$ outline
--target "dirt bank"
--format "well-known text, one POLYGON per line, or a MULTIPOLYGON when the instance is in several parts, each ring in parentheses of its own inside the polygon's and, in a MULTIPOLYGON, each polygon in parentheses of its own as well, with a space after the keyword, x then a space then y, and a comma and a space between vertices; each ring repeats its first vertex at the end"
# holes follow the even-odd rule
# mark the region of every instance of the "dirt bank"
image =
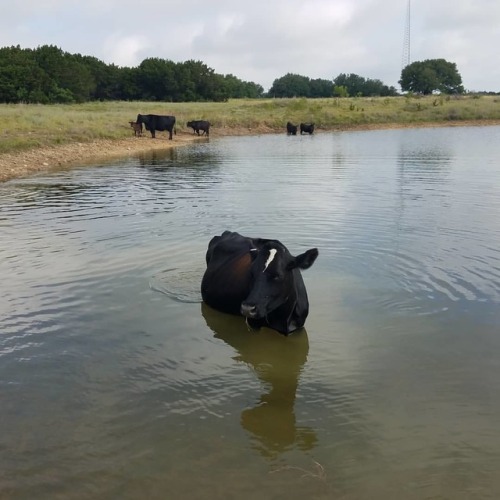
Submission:
MULTIPOLYGON (((20 152, 0 154, 0 182, 6 181, 10 179, 28 176, 41 172, 54 170, 72 165, 93 164, 106 159, 133 156, 151 150, 184 146, 197 141, 204 141, 208 139, 188 133, 176 134, 171 142, 163 137, 152 140, 149 136, 137 137, 131 137, 119 140, 102 140, 86 143, 74 143, 50 147, 38 148, 20 152)), ((367 124, 348 126, 336 130, 367 130, 414 127, 472 126, 500 125, 500 121, 490 121, 477 120, 469 122, 458 122, 407 124, 367 124)), ((223 136, 250 135, 270 133, 277 133, 278 131, 264 127, 251 129, 244 128, 240 129, 219 129, 212 132, 212 137, 223 136)))
POLYGON ((14 178, 23 177, 41 172, 53 170, 67 166, 87 164, 113 158, 132 156, 146 151, 158 149, 166 149, 190 144, 197 140, 204 140, 188 134, 176 135, 174 140, 168 141, 164 137, 153 140, 148 137, 134 137, 118 140, 102 140, 86 143, 74 143, 50 147, 44 147, 16 153, 0 154, 0 182, 14 178))

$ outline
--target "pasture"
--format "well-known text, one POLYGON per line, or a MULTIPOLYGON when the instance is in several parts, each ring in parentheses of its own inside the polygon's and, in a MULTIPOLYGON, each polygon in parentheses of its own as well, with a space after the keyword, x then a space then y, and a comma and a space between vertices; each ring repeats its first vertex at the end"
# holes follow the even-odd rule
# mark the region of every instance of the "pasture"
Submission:
POLYGON ((434 124, 457 124, 500 120, 500 96, 407 96, 384 98, 345 98, 311 99, 302 98, 280 99, 232 100, 220 103, 97 102, 69 105, 56 105, 0 104, 0 118, 5 125, 0 133, 0 154, 71 143, 121 139, 131 136, 129 121, 136 119, 138 113, 169 114, 176 116, 178 133, 193 133, 186 125, 189 120, 209 120, 213 129, 214 136, 285 132, 285 123, 315 122, 316 131, 358 128, 381 128, 414 126, 434 124))

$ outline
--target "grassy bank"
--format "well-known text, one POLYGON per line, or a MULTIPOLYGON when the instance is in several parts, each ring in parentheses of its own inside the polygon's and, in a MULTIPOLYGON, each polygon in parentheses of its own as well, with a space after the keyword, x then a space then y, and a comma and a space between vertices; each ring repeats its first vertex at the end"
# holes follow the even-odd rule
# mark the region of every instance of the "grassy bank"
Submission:
POLYGON ((212 124, 212 136, 240 133, 281 132, 289 120, 295 123, 310 121, 314 122, 318 130, 330 130, 391 125, 409 126, 447 122, 460 122, 480 120, 500 120, 500 98, 496 96, 428 96, 424 97, 357 98, 308 99, 302 98, 286 99, 234 100, 224 103, 160 103, 138 102, 97 102, 72 105, 10 105, 0 104, 0 117, 3 124, 0 134, 0 154, 77 142, 85 143, 102 139, 111 140, 129 138, 132 132, 128 122, 135 119, 138 113, 174 114, 177 119, 179 132, 192 132, 184 126, 189 119, 208 119, 212 124))

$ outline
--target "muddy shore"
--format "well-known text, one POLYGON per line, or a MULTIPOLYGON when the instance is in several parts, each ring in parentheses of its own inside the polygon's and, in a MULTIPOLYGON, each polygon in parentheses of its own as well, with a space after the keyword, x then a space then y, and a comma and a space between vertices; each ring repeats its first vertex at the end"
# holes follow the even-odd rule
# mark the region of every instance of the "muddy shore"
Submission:
MULTIPOLYGON (((37 148, 20 152, 0 154, 0 183, 15 178, 19 178, 77 165, 94 164, 100 161, 109 159, 131 157, 152 150, 162 150, 189 145, 197 141, 206 141, 206 138, 187 133, 182 133, 174 136, 174 140, 170 141, 162 137, 152 140, 149 136, 137 137, 132 136, 128 138, 117 140, 104 140, 82 143, 74 143, 50 147, 37 148)), ((500 121, 491 121, 476 120, 469 122, 456 122, 411 124, 412 127, 484 126, 500 125, 500 121)), ((275 130, 263 128, 261 129, 229 129, 213 131, 212 137, 223 136, 252 135, 278 132, 275 130)), ((404 124, 366 124, 347 128, 343 130, 370 130, 396 128, 410 128, 404 124)))
POLYGON ((152 140, 147 137, 133 137, 117 140, 102 140, 85 143, 74 143, 50 147, 38 148, 15 153, 0 154, 0 182, 6 181, 10 179, 23 177, 78 165, 93 164, 103 160, 129 157, 152 150, 163 150, 190 144, 199 139, 194 136, 186 134, 178 136, 170 142, 163 137, 152 140))

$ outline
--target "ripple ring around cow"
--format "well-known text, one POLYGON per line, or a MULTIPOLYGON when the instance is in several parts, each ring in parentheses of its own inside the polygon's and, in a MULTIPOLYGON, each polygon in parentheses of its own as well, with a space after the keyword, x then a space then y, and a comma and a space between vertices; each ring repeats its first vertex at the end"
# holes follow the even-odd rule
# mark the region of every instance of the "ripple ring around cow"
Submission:
POLYGON ((186 266, 166 269, 153 276, 150 280, 149 285, 152 290, 159 292, 178 302, 187 303, 200 303, 202 299, 199 286, 200 280, 204 269, 196 267, 194 268, 186 266))

